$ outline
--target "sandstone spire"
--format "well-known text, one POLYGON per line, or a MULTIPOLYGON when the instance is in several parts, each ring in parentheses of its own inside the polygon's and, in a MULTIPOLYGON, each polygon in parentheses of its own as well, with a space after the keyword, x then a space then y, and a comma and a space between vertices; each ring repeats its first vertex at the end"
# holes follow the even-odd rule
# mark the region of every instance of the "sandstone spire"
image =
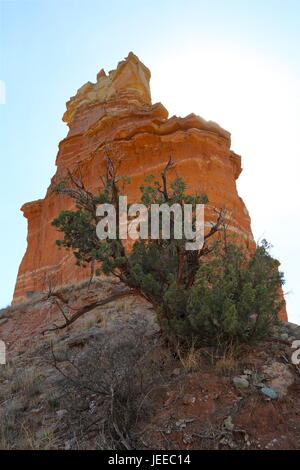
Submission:
POLYGON ((82 104, 98 102, 104 102, 108 100, 122 96, 126 93, 131 101, 139 101, 145 104, 151 104, 151 98, 149 82, 151 74, 148 68, 141 62, 137 56, 130 52, 125 60, 119 62, 117 68, 106 74, 102 68, 97 75, 97 79, 96 83, 86 82, 77 92, 75 96, 71 98, 67 105, 67 110, 62 119, 69 124, 72 120, 74 114, 82 104))
MULTIPOLYGON (((183 118, 175 116, 168 119, 168 112, 161 103, 152 105, 149 86, 150 72, 133 53, 129 53, 128 57, 119 63, 116 69, 106 74, 102 68, 97 76, 96 83, 86 83, 67 104, 67 110, 63 118, 68 124, 69 130, 67 137, 60 142, 56 161, 57 169, 55 176, 58 180, 67 168, 82 175, 86 187, 92 191, 98 191, 100 182, 99 177, 104 170, 107 147, 112 147, 122 161, 118 172, 131 178, 131 184, 128 188, 129 202, 137 202, 140 198, 139 189, 146 175, 160 173, 170 155, 176 164, 177 171, 185 180, 191 193, 202 192, 207 194, 211 206, 227 209, 229 230, 242 236, 248 246, 254 245, 248 212, 237 192, 236 181, 241 171, 241 158, 230 149, 230 133, 223 129, 217 124, 192 114, 183 118)), ((51 279, 57 287, 89 277, 89 271, 75 266, 73 254, 59 249, 55 244, 58 234, 51 222, 61 210, 72 208, 72 201, 68 198, 57 197, 52 191, 50 186, 44 199, 27 203, 22 208, 25 216, 28 220, 28 246, 19 269, 14 295, 14 303, 21 301, 31 292, 45 290, 47 279, 51 279)), ((208 226, 215 213, 207 210, 205 217, 208 226)))

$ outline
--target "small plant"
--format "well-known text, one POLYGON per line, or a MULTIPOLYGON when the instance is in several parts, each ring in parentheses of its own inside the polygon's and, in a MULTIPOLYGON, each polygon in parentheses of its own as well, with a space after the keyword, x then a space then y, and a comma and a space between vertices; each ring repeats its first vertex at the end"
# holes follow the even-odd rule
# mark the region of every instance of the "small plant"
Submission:
POLYGON ((59 400, 58 398, 54 396, 50 396, 49 398, 48 396, 47 403, 49 408, 51 409, 55 409, 59 407, 59 400))

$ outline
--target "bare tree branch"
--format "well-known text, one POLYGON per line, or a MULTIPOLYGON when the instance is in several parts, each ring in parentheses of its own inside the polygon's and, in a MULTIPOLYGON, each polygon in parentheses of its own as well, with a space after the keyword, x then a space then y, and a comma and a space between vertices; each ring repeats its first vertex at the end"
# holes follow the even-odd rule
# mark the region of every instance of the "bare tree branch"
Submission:
POLYGON ((64 315, 63 315, 65 319, 65 323, 59 326, 55 326, 54 328, 48 328, 42 331, 42 334, 45 334, 46 332, 59 330, 63 329, 73 323, 79 318, 86 313, 92 310, 97 307, 102 306, 113 301, 129 296, 138 294, 136 290, 127 290, 122 292, 116 293, 104 299, 96 301, 92 303, 86 305, 79 309, 72 317, 68 318, 64 315))

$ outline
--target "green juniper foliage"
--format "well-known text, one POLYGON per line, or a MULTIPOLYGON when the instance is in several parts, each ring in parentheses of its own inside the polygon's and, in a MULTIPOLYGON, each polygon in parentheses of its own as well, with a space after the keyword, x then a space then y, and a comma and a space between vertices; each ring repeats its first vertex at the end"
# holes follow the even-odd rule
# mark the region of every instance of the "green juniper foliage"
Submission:
MULTIPOLYGON (((278 270, 279 263, 269 255, 269 244, 263 240, 250 259, 243 247, 228 239, 224 226, 225 211, 217 211, 216 220, 205 236, 202 249, 190 251, 185 249, 186 238, 177 239, 174 232, 174 213, 171 211, 171 224, 170 237, 165 239, 160 225, 160 239, 137 240, 129 252, 119 237, 118 212, 119 208, 120 182, 124 185, 131 182, 127 179, 118 180, 114 163, 108 157, 106 175, 102 179, 103 187, 97 196, 85 189, 83 182, 69 172, 66 180, 59 183, 54 190, 57 194, 68 194, 75 202, 76 210, 62 211, 52 223, 63 234, 63 238, 57 241, 57 245, 73 250, 78 266, 97 265, 96 274, 114 275, 129 287, 151 302, 157 312, 157 319, 163 334, 170 341, 191 341, 195 344, 214 344, 217 338, 220 343, 240 343, 261 339, 268 335, 272 326, 276 320, 283 303, 279 290, 283 284, 283 275, 278 270), (96 206, 102 203, 109 203, 115 206, 117 218, 117 239, 99 240, 96 234, 96 226, 100 218, 96 216, 96 206)), ((175 169, 171 158, 157 180, 152 174, 145 179, 145 184, 141 186, 141 201, 148 209, 149 227, 151 223, 150 204, 166 204, 171 207, 175 202, 179 205, 208 203, 207 196, 203 194, 194 196, 186 194, 186 183, 178 176, 168 185, 167 174, 175 169)), ((193 227, 195 223, 195 213, 193 213, 193 227)))
POLYGON ((211 260, 202 264, 197 273, 194 283, 188 292, 184 291, 180 292, 178 288, 173 285, 165 293, 160 316, 162 329, 170 335, 184 338, 191 336, 199 343, 214 344, 217 338, 220 343, 241 343, 264 338, 269 334, 283 305, 279 289, 283 284, 283 275, 278 270, 279 262, 270 256, 268 243, 264 239, 251 258, 247 258, 243 248, 232 243, 222 247, 217 247, 211 260), (180 298, 182 302, 178 305, 180 298))

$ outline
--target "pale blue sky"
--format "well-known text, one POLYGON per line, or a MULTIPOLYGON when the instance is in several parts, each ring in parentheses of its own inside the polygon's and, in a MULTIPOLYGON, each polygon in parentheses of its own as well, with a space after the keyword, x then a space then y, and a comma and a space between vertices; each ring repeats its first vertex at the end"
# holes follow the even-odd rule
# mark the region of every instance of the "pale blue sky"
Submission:
POLYGON ((6 84, 6 104, 0 106, 0 147, 2 179, 0 189, 1 227, 0 308, 10 303, 18 267, 26 247, 26 221, 19 210, 22 203, 43 197, 55 170, 54 163, 59 141, 66 135, 67 129, 61 118, 67 101, 83 83, 94 80, 100 68, 111 69, 132 50, 152 70, 152 102, 162 101, 172 114, 183 115, 192 112, 216 121, 232 133, 232 149, 242 155, 244 171, 238 183, 238 189, 250 212, 255 239, 264 236, 274 245, 274 254, 281 260, 287 281, 286 290, 292 291, 287 298, 290 320, 300 323, 299 253, 298 242, 300 235, 298 180, 299 170, 300 80, 300 2, 289 0, 204 0, 99 1, 55 0, 0 0, 0 78, 6 84))

